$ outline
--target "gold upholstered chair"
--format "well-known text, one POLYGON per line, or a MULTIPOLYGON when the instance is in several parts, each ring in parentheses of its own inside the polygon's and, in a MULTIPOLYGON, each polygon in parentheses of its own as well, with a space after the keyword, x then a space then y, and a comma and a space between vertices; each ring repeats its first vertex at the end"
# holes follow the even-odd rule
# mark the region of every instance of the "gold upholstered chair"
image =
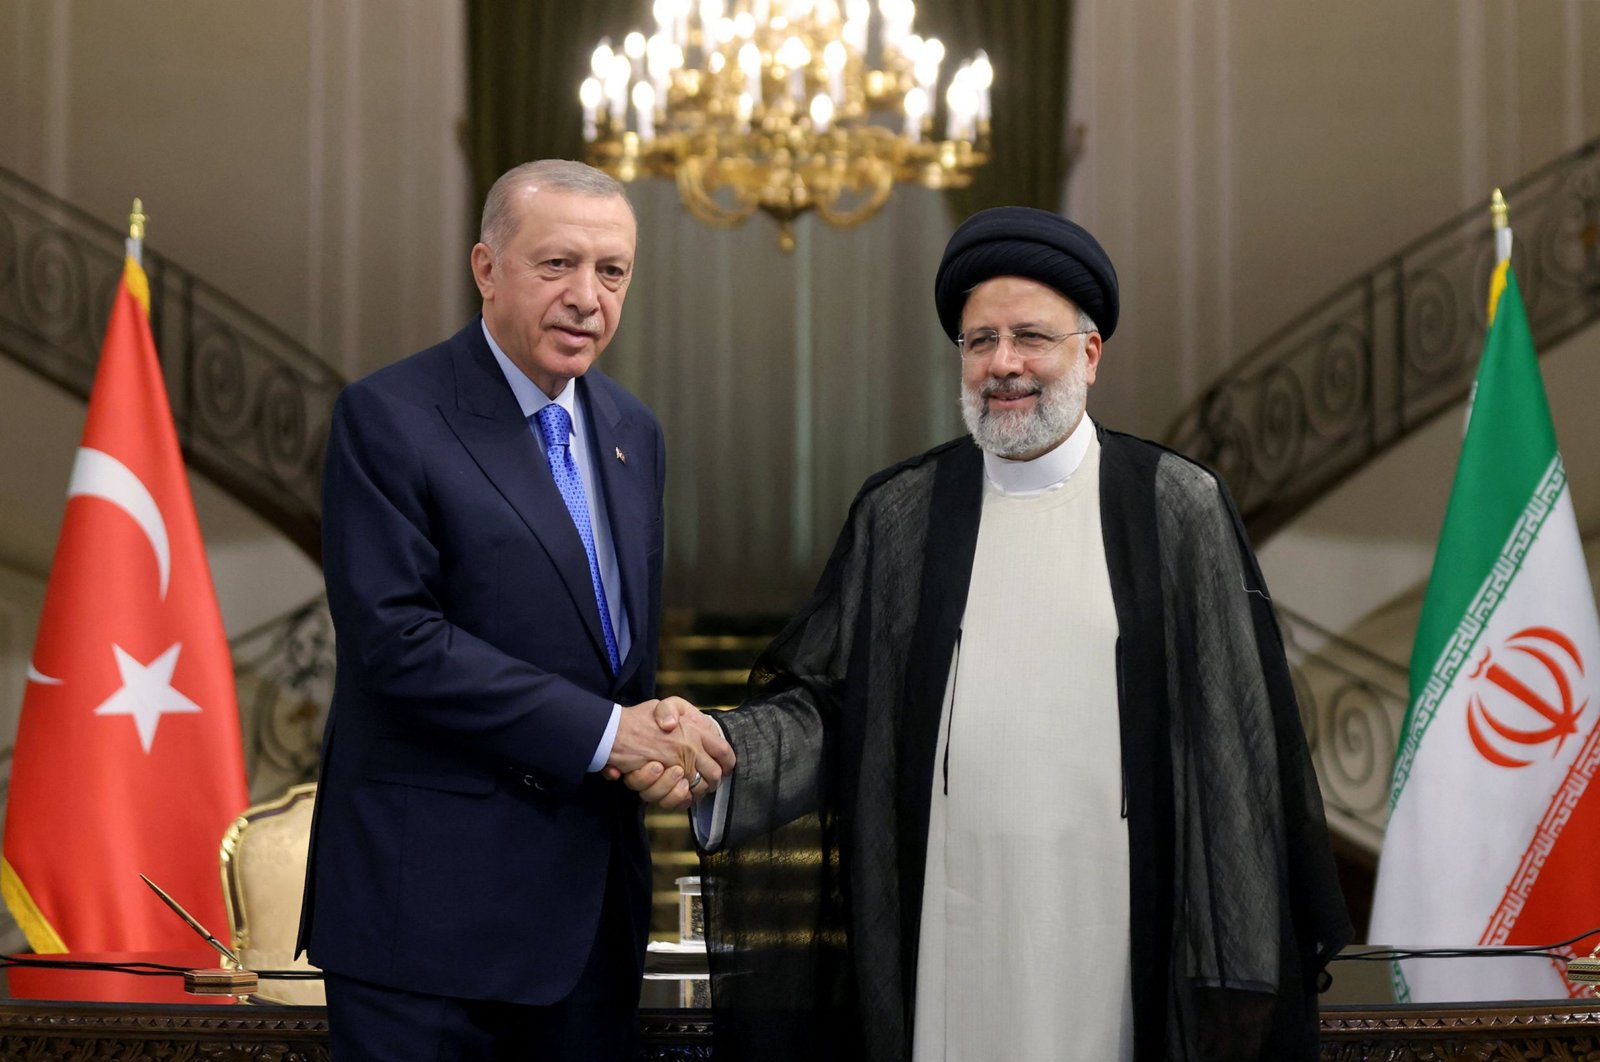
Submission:
POLYGON ((273 800, 247 808, 226 831, 221 844, 221 876, 229 924, 235 949, 282 956, 285 962, 294 950, 299 920, 316 787, 315 782, 293 786, 273 800))

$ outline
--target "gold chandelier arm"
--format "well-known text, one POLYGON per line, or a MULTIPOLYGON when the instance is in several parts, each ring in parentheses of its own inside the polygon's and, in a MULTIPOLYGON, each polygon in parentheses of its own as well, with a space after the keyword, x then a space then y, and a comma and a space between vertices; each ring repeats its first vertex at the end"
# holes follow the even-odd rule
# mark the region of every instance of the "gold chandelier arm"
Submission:
POLYGON ((865 222, 880 209, 892 193, 895 180, 894 166, 882 159, 855 159, 851 165, 852 176, 849 181, 833 188, 830 195, 818 197, 815 204, 819 214, 829 223, 840 228, 850 228, 865 222), (837 205, 841 189, 846 187, 853 192, 865 194, 865 198, 851 207, 841 208, 837 205))
POLYGON ((723 164, 723 160, 701 156, 690 156, 680 160, 675 167, 675 177, 681 200, 697 219, 717 227, 732 228, 746 220, 760 205, 759 193, 752 185, 742 181, 722 181, 717 172, 723 164), (730 207, 724 205, 715 198, 713 190, 720 187, 728 187, 734 190, 734 204, 730 207), (711 181, 706 179, 711 170, 711 181))

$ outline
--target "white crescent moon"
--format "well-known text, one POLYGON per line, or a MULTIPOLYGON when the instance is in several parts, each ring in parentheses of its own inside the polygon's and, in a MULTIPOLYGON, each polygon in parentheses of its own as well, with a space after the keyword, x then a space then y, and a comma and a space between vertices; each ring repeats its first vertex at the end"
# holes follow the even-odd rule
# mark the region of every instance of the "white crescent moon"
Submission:
POLYGON ((96 497, 108 501, 124 510, 144 532, 156 556, 160 580, 160 596, 163 601, 168 589, 170 574, 170 543, 162 514, 154 498, 136 474, 120 461, 105 452, 81 446, 77 452, 67 492, 67 499, 81 496, 96 497))

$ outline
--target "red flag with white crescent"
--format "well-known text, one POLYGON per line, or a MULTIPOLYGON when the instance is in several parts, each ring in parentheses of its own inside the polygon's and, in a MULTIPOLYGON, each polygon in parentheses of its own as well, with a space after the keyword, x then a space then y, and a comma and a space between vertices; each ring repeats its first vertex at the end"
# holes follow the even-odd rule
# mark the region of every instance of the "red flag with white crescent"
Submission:
POLYGON ((217 856, 222 833, 248 801, 231 660, 148 319, 148 281, 130 256, 116 294, 76 460, 26 687, 11 776, 0 890, 35 951, 134 951, 192 949, 196 937, 139 881, 141 872, 159 884, 219 937, 227 935, 217 856))

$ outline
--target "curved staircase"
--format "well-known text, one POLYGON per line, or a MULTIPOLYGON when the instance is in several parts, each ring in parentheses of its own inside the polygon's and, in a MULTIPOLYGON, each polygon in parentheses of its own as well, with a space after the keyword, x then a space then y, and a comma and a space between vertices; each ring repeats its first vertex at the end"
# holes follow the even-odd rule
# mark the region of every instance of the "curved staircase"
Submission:
MULTIPOLYGON (((320 469, 333 403, 345 380, 319 357, 265 320, 148 246, 142 256, 151 287, 151 323, 166 379, 179 439, 186 462, 239 500, 315 560, 319 558, 320 469)), ((7 171, 0 168, 0 353, 86 401, 92 384, 115 287, 122 270, 125 234, 7 171)))
MULTIPOLYGON (((1257 545, 1332 489, 1467 394, 1483 343, 1486 293, 1494 256, 1487 198, 1347 282, 1244 355, 1177 417, 1164 435, 1167 444, 1212 466, 1226 478, 1257 545)), ((1600 141, 1595 139, 1519 180, 1505 189, 1516 239, 1514 259, 1537 349, 1543 353, 1600 318, 1600 141)))

